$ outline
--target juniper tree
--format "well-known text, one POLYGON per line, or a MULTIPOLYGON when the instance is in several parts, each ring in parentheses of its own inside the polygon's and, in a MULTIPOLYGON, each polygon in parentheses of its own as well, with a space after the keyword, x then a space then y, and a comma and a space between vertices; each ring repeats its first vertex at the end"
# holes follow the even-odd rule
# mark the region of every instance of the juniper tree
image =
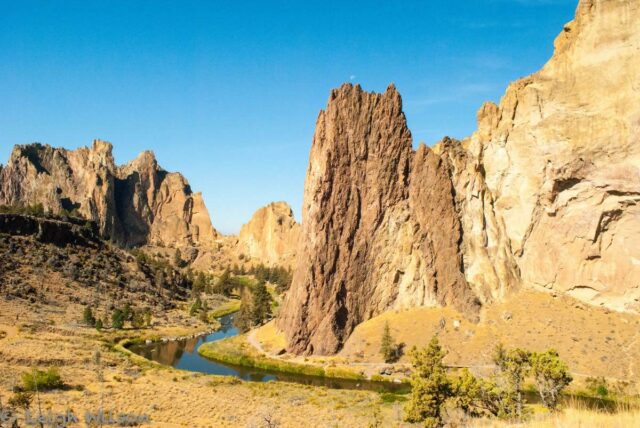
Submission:
POLYGON ((271 316, 271 297, 264 282, 258 282, 253 290, 251 317, 252 316, 252 325, 260 325, 271 316))
POLYGON ((506 383, 507 392, 512 399, 513 405, 512 409, 505 409, 506 414, 512 413, 519 419, 523 417, 524 401, 523 383, 525 378, 529 372, 531 355, 529 351, 518 348, 506 350, 501 343, 496 348, 494 355, 494 362, 500 371, 506 383))
POLYGON ((446 354, 442 349, 436 336, 434 336, 427 347, 420 350, 414 347, 411 353, 413 372, 410 380, 412 388, 410 401, 406 407, 405 421, 410 422, 423 422, 425 427, 436 428, 443 426, 443 413, 447 402, 453 395, 452 384, 446 373, 446 369, 443 364, 443 359, 446 354))
POLYGON ((83 315, 83 323, 89 326, 94 326, 96 322, 96 320, 93 314, 93 312, 90 306, 88 305, 84 308, 83 315))
POLYGON ((567 365, 560 359, 557 350, 550 349, 545 352, 532 354, 530 359, 531 369, 539 394, 543 403, 549 410, 554 411, 557 407, 559 398, 562 391, 573 379, 569 373, 567 365))
POLYGON ((397 346, 391 334, 390 330, 390 326, 388 321, 386 321, 384 327, 382 337, 381 339, 380 352, 386 364, 395 361, 397 354, 397 346))

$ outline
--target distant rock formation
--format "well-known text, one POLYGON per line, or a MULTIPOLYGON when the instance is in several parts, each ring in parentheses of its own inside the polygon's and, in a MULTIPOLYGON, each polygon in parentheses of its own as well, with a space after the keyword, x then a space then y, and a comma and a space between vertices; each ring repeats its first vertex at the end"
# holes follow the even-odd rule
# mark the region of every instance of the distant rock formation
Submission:
POLYGON ((15 146, 7 165, 0 170, 0 205, 27 205, 42 204, 46 210, 53 213, 72 212, 97 223, 103 236, 121 244, 131 246, 146 244, 169 246, 212 244, 217 235, 212 225, 201 194, 192 192, 186 179, 180 173, 170 173, 159 167, 152 152, 145 152, 124 166, 116 166, 112 154, 112 144, 96 139, 91 148, 84 147, 76 150, 69 150, 37 144, 15 146))
POLYGON ((397 91, 391 85, 383 95, 364 92, 357 86, 345 85, 331 93, 327 109, 319 114, 306 177, 300 245, 294 279, 277 324, 287 335, 290 352, 325 354, 336 352, 357 324, 388 309, 408 306, 453 305, 473 319, 481 305, 501 298, 519 286, 561 291, 585 301, 618 310, 640 312, 640 54, 640 3, 629 0, 580 0, 575 20, 566 25, 556 42, 554 56, 541 71, 510 85, 499 106, 488 102, 478 112, 478 131, 462 142, 446 138, 432 149, 422 146, 414 153, 397 91))
POLYGON ((239 252, 270 266, 277 266, 292 267, 295 260, 296 250, 300 233, 300 226, 295 220, 291 207, 285 202, 274 202, 257 210, 249 222, 242 226, 238 239, 239 252))

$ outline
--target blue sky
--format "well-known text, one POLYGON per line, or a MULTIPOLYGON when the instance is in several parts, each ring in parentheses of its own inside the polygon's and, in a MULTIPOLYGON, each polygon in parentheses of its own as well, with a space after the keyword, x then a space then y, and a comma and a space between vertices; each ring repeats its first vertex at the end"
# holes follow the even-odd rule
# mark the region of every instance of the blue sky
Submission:
POLYGON ((146 149, 152 149, 164 169, 183 172, 195 191, 202 191, 215 227, 225 233, 235 233, 257 208, 275 200, 288 200, 299 219, 308 155, 318 111, 325 106, 331 88, 346 82, 360 83, 366 91, 382 91, 393 81, 403 97, 405 111, 416 145, 420 140, 432 144, 445 135, 462 138, 474 131, 476 111, 485 100, 498 101, 509 82, 539 69, 551 55, 553 39, 573 16, 578 0, 519 0, 259 1, 20 1, 0 1, 0 164, 7 161, 12 145, 36 141, 69 148, 89 145, 95 137, 113 142, 116 161, 122 164, 146 149))

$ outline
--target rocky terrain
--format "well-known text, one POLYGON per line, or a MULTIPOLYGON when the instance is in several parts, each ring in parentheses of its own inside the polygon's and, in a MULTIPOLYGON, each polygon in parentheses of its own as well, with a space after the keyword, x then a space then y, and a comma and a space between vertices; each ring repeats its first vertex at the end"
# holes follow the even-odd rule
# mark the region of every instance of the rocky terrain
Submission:
POLYGON ((152 244, 165 246, 210 245, 218 235, 213 227, 201 194, 193 193, 186 179, 180 173, 170 173, 159 167, 152 152, 144 152, 126 165, 116 167, 112 154, 112 144, 97 139, 90 148, 85 147, 75 150, 69 150, 38 144, 15 146, 7 165, 0 169, 0 205, 29 205, 42 204, 45 210, 57 214, 64 212, 71 213, 96 222, 103 237, 126 246, 152 244))
POLYGON ((477 318, 481 306, 503 298, 522 287, 561 292, 595 305, 628 312, 640 312, 640 143, 640 105, 637 100, 640 89, 640 6, 637 2, 581 0, 574 21, 566 25, 556 40, 554 57, 539 72, 511 84, 499 105, 487 103, 478 112, 478 131, 462 142, 446 138, 432 149, 422 146, 414 153, 399 94, 391 85, 384 94, 365 93, 359 86, 345 85, 332 92, 326 109, 318 117, 305 185, 301 239, 293 284, 279 320, 292 352, 325 354, 338 351, 357 324, 389 309, 416 306, 452 305, 471 319, 477 318))
POLYGON ((67 219, 42 218, 31 216, 8 214, 0 214, 0 294, 2 298, 11 301, 58 306, 66 304, 93 305, 98 313, 107 315, 116 307, 128 302, 133 306, 149 309, 160 316, 167 310, 175 307, 175 303, 186 299, 192 284, 182 275, 169 266, 156 266, 147 261, 137 259, 131 254, 104 242, 97 233, 97 227, 67 219))
POLYGON ((256 259, 267 265, 274 265, 290 267, 294 265, 300 230, 300 226, 295 220, 291 207, 285 202, 275 202, 256 210, 250 221, 242 226, 238 238, 239 252, 243 253, 252 259, 256 259))

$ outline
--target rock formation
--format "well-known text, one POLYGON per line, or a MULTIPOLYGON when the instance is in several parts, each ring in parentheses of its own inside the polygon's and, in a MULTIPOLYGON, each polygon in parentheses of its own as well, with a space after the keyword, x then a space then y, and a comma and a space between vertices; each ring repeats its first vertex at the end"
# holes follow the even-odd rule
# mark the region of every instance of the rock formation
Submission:
POLYGON ((274 202, 257 210, 249 222, 241 227, 239 238, 239 252, 259 261, 267 265, 292 267, 295 259, 296 249, 300 233, 300 226, 295 220, 291 207, 285 202, 274 202))
POLYGON ((54 213, 71 212, 97 223, 102 235, 122 244, 131 246, 149 244, 169 246, 184 245, 210 245, 217 235, 200 194, 192 192, 186 179, 180 173, 170 173, 159 167, 152 152, 144 152, 138 158, 123 166, 116 166, 112 154, 112 144, 97 139, 90 148, 85 147, 75 150, 69 150, 38 144, 15 146, 7 165, 0 170, 0 205, 27 205, 42 204, 46 210, 54 213))
POLYGON ((566 25, 556 42, 554 56, 541 71, 510 85, 499 106, 488 102, 478 112, 478 131, 462 142, 446 138, 431 150, 422 146, 414 153, 397 91, 391 86, 383 95, 363 92, 358 86, 345 85, 332 92, 327 108, 318 118, 305 185, 302 230, 294 280, 277 325, 285 331, 291 351, 299 353, 334 353, 358 323, 391 308, 431 305, 453 305, 471 317, 477 316, 479 305, 503 298, 512 289, 523 287, 561 291, 588 302, 626 311, 640 311, 640 25, 640 3, 628 0, 580 0, 575 20, 566 25))
POLYGON ((311 151, 305 186, 301 240, 293 284, 278 324, 286 331, 291 351, 312 353, 333 353, 339 349, 343 341, 357 324, 391 307, 452 304, 475 318, 479 306, 462 272, 461 229, 447 167, 440 158, 424 145, 414 154, 399 94, 391 85, 384 94, 366 93, 358 86, 344 85, 332 93, 326 110, 319 115, 311 151))

